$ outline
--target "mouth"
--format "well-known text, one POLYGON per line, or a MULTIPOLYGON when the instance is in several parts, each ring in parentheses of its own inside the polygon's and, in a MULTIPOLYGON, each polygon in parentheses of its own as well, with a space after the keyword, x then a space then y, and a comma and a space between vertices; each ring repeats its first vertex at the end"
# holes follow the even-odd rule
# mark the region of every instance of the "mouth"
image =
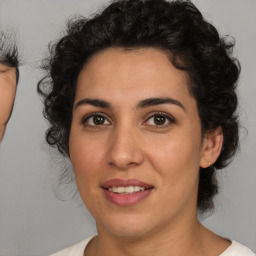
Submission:
POLYGON ((114 187, 104 188, 114 193, 119 194, 132 194, 137 192, 146 190, 147 188, 139 186, 129 186, 125 187, 114 187))
POLYGON ((146 183, 139 180, 133 179, 124 180, 116 179, 105 181, 101 187, 103 189, 106 199, 112 203, 118 206, 131 206, 135 204, 136 204, 149 196, 151 192, 154 188, 152 185, 146 183))

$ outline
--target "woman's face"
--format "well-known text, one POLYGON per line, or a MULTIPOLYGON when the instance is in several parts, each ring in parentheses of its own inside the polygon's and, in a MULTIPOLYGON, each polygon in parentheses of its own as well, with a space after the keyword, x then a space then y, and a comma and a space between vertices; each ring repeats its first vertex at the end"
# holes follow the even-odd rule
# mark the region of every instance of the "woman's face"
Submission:
POLYGON ((201 137, 201 130, 196 101, 189 92, 187 80, 185 73, 175 68, 169 60, 167 54, 162 51, 152 48, 146 48, 128 51, 110 48, 92 57, 82 70, 78 78, 69 143, 70 157, 74 170, 79 192, 85 204, 96 220, 98 230, 120 236, 137 236, 149 234, 175 225, 185 220, 196 218, 196 209, 199 173, 199 165, 204 166, 206 161, 204 153, 207 141, 201 137))
POLYGON ((12 109, 14 101, 16 89, 16 69, 0 64, 0 141, 2 140, 7 122, 10 116, 12 109))

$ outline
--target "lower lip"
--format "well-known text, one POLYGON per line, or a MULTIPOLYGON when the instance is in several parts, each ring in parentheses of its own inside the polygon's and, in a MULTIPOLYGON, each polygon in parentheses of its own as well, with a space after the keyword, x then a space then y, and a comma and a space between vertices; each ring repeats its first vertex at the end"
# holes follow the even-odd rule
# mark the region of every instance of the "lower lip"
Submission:
POLYGON ((136 192, 131 194, 120 194, 114 193, 106 189, 103 189, 104 192, 107 199, 112 203, 118 206, 124 207, 127 206, 132 206, 149 196, 150 192, 151 194, 152 189, 148 189, 143 191, 136 192))

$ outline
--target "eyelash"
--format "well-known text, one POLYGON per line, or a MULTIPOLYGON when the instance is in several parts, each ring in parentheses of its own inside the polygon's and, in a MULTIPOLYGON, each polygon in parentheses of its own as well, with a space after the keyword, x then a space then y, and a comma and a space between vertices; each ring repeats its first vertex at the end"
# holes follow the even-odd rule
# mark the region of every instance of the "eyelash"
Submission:
MULTIPOLYGON (((171 115, 161 112, 157 112, 150 114, 150 115, 142 125, 151 126, 158 129, 161 128, 165 128, 169 126, 170 124, 174 124, 176 121, 171 115), (168 122, 168 124, 165 124, 157 125, 158 124, 150 125, 145 124, 151 119, 156 117, 158 117, 165 118, 168 122)), ((98 112, 93 112, 95 113, 91 113, 83 118, 81 122, 84 126, 94 128, 100 128, 103 126, 107 126, 111 125, 111 123, 108 119, 109 119, 109 117, 102 113, 98 112), (110 123, 110 124, 94 125, 86 124, 90 118, 94 118, 97 117, 104 118, 104 122, 106 121, 110 123)))
POLYGON ((88 122, 89 119, 92 118, 98 117, 106 119, 103 121, 107 121, 106 120, 110 123, 108 120, 108 118, 105 114, 97 112, 93 112, 95 113, 91 113, 83 118, 81 122, 84 126, 88 127, 88 126, 93 128, 97 128, 96 129, 100 127, 104 126, 104 124, 102 125, 89 125, 85 123, 88 122))
POLYGON ((161 128, 165 128, 169 126, 171 125, 169 124, 174 124, 176 121, 171 115, 161 112, 156 112, 152 114, 151 114, 144 123, 149 121, 151 119, 157 117, 165 118, 165 120, 166 118, 165 123, 167 119, 168 123, 168 124, 156 125, 158 124, 152 125, 147 125, 149 126, 153 126, 153 127, 158 129, 161 128))

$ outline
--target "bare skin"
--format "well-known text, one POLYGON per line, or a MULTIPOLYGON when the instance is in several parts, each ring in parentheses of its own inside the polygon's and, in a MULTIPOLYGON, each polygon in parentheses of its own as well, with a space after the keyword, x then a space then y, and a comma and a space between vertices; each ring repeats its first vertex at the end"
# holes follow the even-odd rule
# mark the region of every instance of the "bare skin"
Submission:
POLYGON ((170 62, 165 52, 152 48, 147 48, 129 51, 110 48, 92 57, 80 74, 78 78, 69 143, 70 157, 73 166, 79 192, 84 203, 95 218, 98 232, 98 236, 93 239, 85 250, 84 256, 149 256, 185 256, 218 256, 231 244, 227 240, 213 233, 202 226, 197 219, 197 199, 199 176, 199 167, 205 168, 216 161, 220 153, 223 140, 223 136, 220 128, 201 136, 201 128, 196 101, 189 92, 187 78, 185 73, 175 68, 170 62), (109 179, 137 179, 153 186, 152 192, 147 197, 133 205, 127 206, 120 206, 108 200, 101 185, 109 179), (95 104, 95 100, 104 104, 95 104), (158 103, 154 103, 154 99, 158 99, 158 103), (150 104, 142 104, 150 100, 150 104))
MULTIPOLYGON (((150 240, 145 237, 145 240, 131 240, 123 239, 123 241, 119 241, 115 238, 111 241, 105 241, 104 237, 101 242, 99 236, 95 237, 88 245, 84 253, 84 256, 103 256, 107 255, 110 251, 112 255, 116 255, 127 256, 125 255, 133 256, 137 255, 144 256, 150 255, 173 256, 180 256, 184 255, 195 256, 205 255, 210 256, 219 256, 223 252, 230 246, 231 242, 215 234, 203 226, 199 223, 194 227, 196 232, 188 234, 184 233, 183 234, 173 233, 173 240, 169 239, 157 240, 153 236, 150 240)), ((171 230, 174 232, 176 230, 171 230)), ((158 237, 161 239, 161 236, 158 237)))
POLYGON ((16 90, 16 69, 0 64, 0 142, 1 142, 4 136, 5 131, 6 127, 7 124, 11 114, 14 102, 16 90))

